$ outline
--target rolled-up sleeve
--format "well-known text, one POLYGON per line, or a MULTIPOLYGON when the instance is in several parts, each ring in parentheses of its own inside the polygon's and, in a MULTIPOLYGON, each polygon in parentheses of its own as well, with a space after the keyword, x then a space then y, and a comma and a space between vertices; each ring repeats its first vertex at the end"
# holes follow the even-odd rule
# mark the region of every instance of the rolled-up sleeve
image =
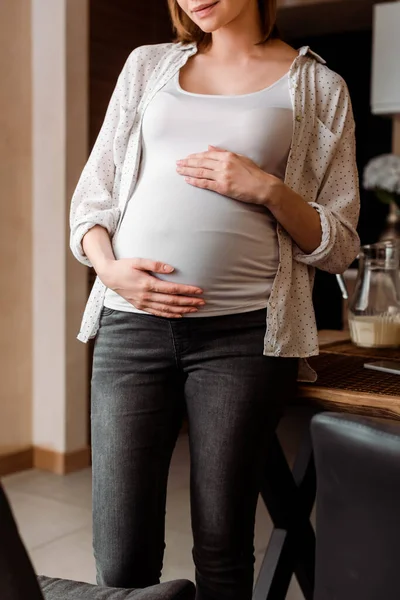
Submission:
POLYGON ((344 272, 354 260, 359 252, 360 242, 356 229, 358 223, 360 206, 359 189, 359 181, 356 160, 355 137, 355 127, 349 94, 344 81, 341 92, 340 115, 335 118, 340 122, 339 133, 334 133, 338 138, 335 150, 322 180, 317 197, 317 201, 309 203, 320 215, 322 234, 321 244, 312 254, 304 254, 296 245, 294 249, 294 259, 300 262, 334 274, 338 274, 344 272))

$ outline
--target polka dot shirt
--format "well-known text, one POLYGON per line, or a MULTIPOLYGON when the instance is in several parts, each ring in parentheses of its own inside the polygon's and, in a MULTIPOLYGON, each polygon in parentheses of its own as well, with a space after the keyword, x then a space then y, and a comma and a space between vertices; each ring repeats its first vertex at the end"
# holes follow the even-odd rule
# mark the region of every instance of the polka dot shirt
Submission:
MULTIPOLYGON (((333 273, 342 273, 355 258, 360 247, 356 229, 359 213, 359 188, 355 154, 355 128, 348 88, 342 78, 327 67, 322 59, 304 46, 291 66, 289 80, 294 113, 292 142, 284 182, 311 204, 319 213, 323 232, 321 244, 312 254, 303 254, 282 227, 278 226, 280 263, 268 304, 264 354, 268 356, 297 357, 304 358, 318 354, 318 336, 312 300, 312 292, 315 267, 333 273)), ((110 102, 101 131, 82 174, 72 200, 70 218, 72 251, 77 259, 85 265, 92 266, 82 250, 82 238, 93 226, 100 225, 107 229, 112 239, 120 224, 137 180, 141 153, 141 129, 144 112, 154 96, 197 50, 196 45, 163 44, 141 47, 133 51, 123 68, 110 102)), ((78 338, 84 342, 97 334, 106 288, 97 277, 87 304, 78 338)), ((311 380, 316 377, 302 360, 299 379, 311 380)))

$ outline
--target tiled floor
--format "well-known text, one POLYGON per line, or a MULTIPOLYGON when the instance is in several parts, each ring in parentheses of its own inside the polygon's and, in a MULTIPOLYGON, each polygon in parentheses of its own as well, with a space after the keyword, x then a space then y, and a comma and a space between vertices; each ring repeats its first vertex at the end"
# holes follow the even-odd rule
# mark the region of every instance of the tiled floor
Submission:
MULTIPOLYGON (((30 471, 7 477, 3 482, 13 507, 22 535, 38 573, 95 583, 95 571, 91 545, 91 476, 90 469, 64 477, 60 477, 37 471, 30 471)), ((167 546, 163 580, 184 577, 194 580, 194 570, 191 555, 192 543, 189 514, 189 478, 187 437, 181 435, 174 455, 170 477, 167 516, 167 546)), ((291 414, 282 424, 280 435, 288 455, 293 455, 306 422, 307 415, 291 414)), ((256 569, 259 569, 271 530, 271 521, 261 501, 258 508, 255 545, 256 549, 256 569)), ((293 580, 286 600, 303 600, 297 585, 293 580)))

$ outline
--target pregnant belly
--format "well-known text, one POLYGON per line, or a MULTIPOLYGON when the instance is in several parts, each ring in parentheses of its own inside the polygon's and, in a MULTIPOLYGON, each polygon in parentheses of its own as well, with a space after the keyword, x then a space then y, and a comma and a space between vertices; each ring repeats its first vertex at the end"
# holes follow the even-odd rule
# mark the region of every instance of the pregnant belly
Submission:
POLYGON ((170 275, 156 275, 160 278, 168 281, 199 286, 203 289, 208 310, 223 310, 246 305, 253 302, 266 304, 269 290, 278 265, 278 250, 275 221, 264 207, 241 203, 208 191, 191 188, 189 193, 185 183, 181 191, 176 185, 174 194, 156 198, 143 190, 138 190, 130 201, 120 229, 114 241, 114 251, 117 258, 129 258, 140 257, 164 262, 173 266, 176 270, 170 275))

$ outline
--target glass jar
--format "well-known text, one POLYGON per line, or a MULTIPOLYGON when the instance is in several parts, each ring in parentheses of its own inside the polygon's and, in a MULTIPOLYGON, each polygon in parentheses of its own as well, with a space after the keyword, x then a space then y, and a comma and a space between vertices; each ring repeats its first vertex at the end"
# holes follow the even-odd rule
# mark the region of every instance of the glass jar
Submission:
POLYGON ((349 307, 349 328, 352 341, 358 346, 372 348, 387 348, 400 346, 400 286, 399 269, 400 245, 398 241, 392 240, 362 247, 359 257, 359 269, 354 292, 349 307))

